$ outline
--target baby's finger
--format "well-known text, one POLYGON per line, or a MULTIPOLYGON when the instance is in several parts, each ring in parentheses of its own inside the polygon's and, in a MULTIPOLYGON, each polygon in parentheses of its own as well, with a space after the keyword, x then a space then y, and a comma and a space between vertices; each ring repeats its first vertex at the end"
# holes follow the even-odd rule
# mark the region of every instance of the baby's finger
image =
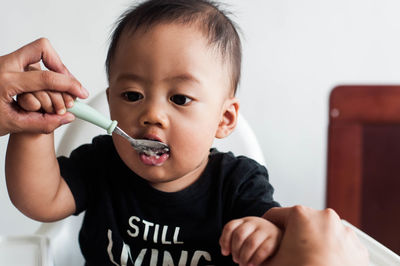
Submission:
POLYGON ((49 95, 46 91, 37 91, 33 93, 36 98, 37 98, 41 105, 41 108, 47 113, 54 113, 54 110, 53 105, 51 99, 49 95))
POLYGON ((64 101, 65 105, 67 108, 71 108, 73 106, 74 100, 74 99, 70 94, 66 93, 62 93, 62 94, 64 101))
POLYGON ((249 265, 260 265, 272 255, 273 255, 277 247, 277 245, 269 238, 268 238, 264 240, 254 253, 248 264, 249 265))
POLYGON ((268 236, 264 233, 257 231, 255 231, 249 236, 247 238, 244 242, 240 250, 240 256, 239 254, 240 260, 240 265, 249 265, 249 260, 253 257, 259 246, 265 241, 268 236))
POLYGON ((236 228, 232 234, 231 251, 233 259, 236 263, 239 263, 240 259, 240 250, 247 238, 254 232, 255 228, 253 224, 249 223, 244 223, 242 224, 236 228))
POLYGON ((64 99, 61 93, 53 92, 48 92, 49 95, 53 106, 53 108, 57 114, 62 115, 66 112, 66 107, 64 101, 64 99))
POLYGON ((31 93, 22 93, 24 94, 17 95, 17 101, 19 106, 26 111, 34 112, 35 111, 39 111, 41 107, 41 105, 38 99, 31 93))
POLYGON ((243 223, 244 222, 240 219, 236 219, 238 220, 233 220, 229 222, 224 226, 222 234, 219 241, 221 248, 221 253, 225 256, 229 255, 231 252, 232 233, 237 227, 243 223))

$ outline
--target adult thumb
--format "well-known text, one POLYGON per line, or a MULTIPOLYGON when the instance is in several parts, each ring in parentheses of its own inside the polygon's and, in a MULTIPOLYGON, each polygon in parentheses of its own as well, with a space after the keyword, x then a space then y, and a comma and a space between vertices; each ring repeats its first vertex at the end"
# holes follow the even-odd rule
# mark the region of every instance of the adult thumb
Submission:
POLYGON ((62 115, 54 114, 50 114, 46 113, 44 114, 37 112, 28 112, 19 115, 17 120, 15 120, 15 127, 13 128, 18 128, 18 131, 24 131, 34 133, 39 133, 48 134, 54 131, 54 130, 62 125, 72 122, 75 118, 74 115, 68 112, 62 115))

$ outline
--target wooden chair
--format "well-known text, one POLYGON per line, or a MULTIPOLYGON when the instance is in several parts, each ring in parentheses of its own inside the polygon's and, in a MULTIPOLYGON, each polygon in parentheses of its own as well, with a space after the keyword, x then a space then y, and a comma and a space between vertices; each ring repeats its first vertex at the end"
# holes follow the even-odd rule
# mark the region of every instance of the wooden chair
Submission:
POLYGON ((334 88, 330 96, 330 108, 328 141, 327 198, 327 206, 337 211, 340 216, 362 230, 393 251, 400 255, 400 86, 341 86, 334 88))

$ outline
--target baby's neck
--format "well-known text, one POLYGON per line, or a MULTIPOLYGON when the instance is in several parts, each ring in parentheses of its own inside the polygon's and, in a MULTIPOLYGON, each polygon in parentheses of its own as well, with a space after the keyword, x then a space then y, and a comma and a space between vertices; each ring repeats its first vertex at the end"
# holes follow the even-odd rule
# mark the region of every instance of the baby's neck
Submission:
POLYGON ((171 180, 167 182, 153 183, 148 182, 152 187, 160 191, 172 193, 173 192, 177 192, 185 189, 193 184, 200 178, 204 171, 208 163, 208 156, 206 156, 206 158, 194 169, 185 175, 174 180, 171 180))

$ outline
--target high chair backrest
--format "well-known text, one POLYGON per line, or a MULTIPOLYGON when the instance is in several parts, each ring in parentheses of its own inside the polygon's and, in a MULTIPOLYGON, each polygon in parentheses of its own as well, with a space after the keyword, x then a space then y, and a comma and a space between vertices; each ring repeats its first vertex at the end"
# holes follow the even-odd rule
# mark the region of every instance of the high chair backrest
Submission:
POLYGON ((361 86, 350 85, 335 87, 330 96, 330 108, 328 146, 328 155, 327 206, 336 210, 339 215, 400 255, 400 214, 399 209, 400 195, 398 191, 400 184, 400 169, 399 165, 400 151, 400 86, 374 86, 368 85, 361 86))
MULTIPOLYGON (((45 223, 41 225, 36 233, 47 236, 50 240, 50 251, 52 260, 56 266, 84 265, 84 261, 79 248, 78 239, 78 234, 83 217, 83 213, 78 216, 72 216, 59 222, 51 223, 45 223)), ((245 155, 256 160, 261 164, 265 164, 263 154, 257 140, 255 135, 247 122, 242 115, 239 115, 237 127, 233 133, 227 138, 215 141, 213 146, 222 151, 231 151, 236 155, 245 155)), ((102 134, 107 134, 104 130, 87 122, 78 119, 70 124, 60 140, 57 150, 57 155, 64 155, 68 156, 72 150, 85 143, 90 143, 93 137, 102 134)), ((109 116, 109 111, 105 92, 101 92, 87 103, 104 115, 109 116)))

